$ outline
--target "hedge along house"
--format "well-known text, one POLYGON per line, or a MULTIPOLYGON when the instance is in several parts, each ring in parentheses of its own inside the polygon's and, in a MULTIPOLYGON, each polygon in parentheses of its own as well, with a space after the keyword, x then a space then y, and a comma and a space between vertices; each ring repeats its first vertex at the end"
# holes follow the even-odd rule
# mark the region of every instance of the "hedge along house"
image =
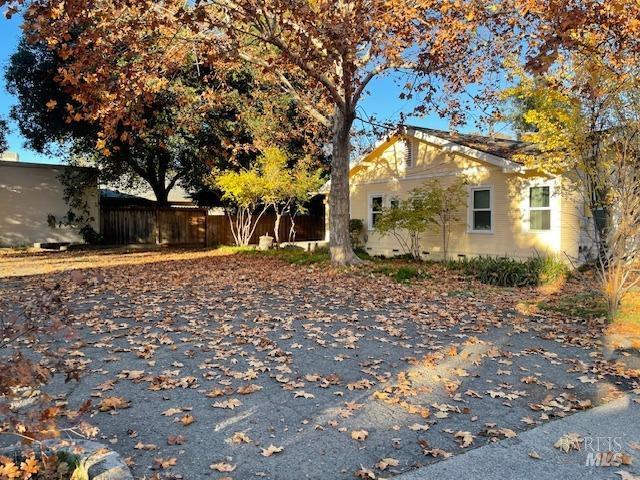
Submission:
MULTIPOLYGON (((522 259, 538 255, 550 255, 574 264, 582 263, 592 247, 586 228, 588 224, 583 198, 571 185, 569 175, 552 176, 526 167, 516 159, 518 154, 532 152, 527 143, 513 140, 455 133, 419 127, 403 127, 380 142, 350 169, 350 218, 363 220, 365 248, 372 255, 394 256, 403 253, 397 241, 392 235, 382 236, 375 231, 375 223, 383 208, 390 207, 394 200, 406 198, 411 190, 424 184, 426 180, 438 179, 445 186, 462 175, 468 180, 466 205, 460 209, 458 222, 452 226, 448 256, 455 259, 470 256, 505 256, 522 259)), ((422 258, 442 260, 442 238, 438 225, 421 236, 422 258)))

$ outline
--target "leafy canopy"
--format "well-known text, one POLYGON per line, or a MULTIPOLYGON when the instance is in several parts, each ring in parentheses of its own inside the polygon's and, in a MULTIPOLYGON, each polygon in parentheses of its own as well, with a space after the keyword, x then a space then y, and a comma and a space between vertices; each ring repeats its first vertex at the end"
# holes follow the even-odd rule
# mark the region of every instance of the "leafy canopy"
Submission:
POLYGON ((277 147, 267 147, 250 168, 243 169, 239 171, 214 172, 212 182, 224 193, 222 198, 242 208, 254 206, 260 203, 273 206, 277 209, 294 201, 304 203, 310 198, 310 194, 318 189, 322 184, 322 169, 311 169, 311 160, 307 159, 300 160, 292 167, 288 166, 290 159, 285 151, 277 147))
POLYGON ((276 147, 267 147, 258 160, 258 167, 262 173, 265 189, 263 199, 265 203, 277 206, 287 206, 292 202, 305 203, 310 197, 323 183, 321 170, 312 168, 310 158, 304 158, 289 168, 290 159, 285 151, 276 147))
POLYGON ((502 98, 511 104, 510 120, 521 134, 522 140, 534 144, 537 148, 536 155, 520 154, 518 157, 529 165, 548 171, 565 171, 577 157, 576 143, 580 126, 580 105, 563 83, 562 74, 555 72, 543 77, 529 74, 522 69, 517 69, 512 73, 517 85, 506 89, 501 93, 502 98))
POLYGON ((244 169, 240 171, 228 171, 215 175, 213 182, 223 193, 222 199, 236 205, 241 208, 254 208, 261 202, 266 191, 265 183, 257 165, 248 169, 244 169))

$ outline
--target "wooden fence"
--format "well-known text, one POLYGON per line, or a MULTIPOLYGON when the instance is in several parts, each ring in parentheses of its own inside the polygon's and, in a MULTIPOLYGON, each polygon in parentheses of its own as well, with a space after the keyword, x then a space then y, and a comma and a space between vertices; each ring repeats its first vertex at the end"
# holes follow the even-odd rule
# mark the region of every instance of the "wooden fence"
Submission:
MULTIPOLYGON (((114 245, 135 244, 198 245, 233 245, 234 241, 228 217, 224 215, 207 215, 207 209, 189 208, 159 208, 144 206, 102 206, 100 215, 101 231, 105 243, 114 245)), ((295 241, 310 241, 323 240, 325 235, 324 217, 320 216, 301 216, 295 218, 295 241)), ((257 244, 259 236, 268 234, 273 236, 275 215, 265 215, 259 220, 250 243, 257 244)), ((291 224, 291 217, 286 216, 281 219, 280 231, 280 241, 288 241, 291 224)))
MULTIPOLYGON (((295 218, 295 237, 294 241, 315 241, 324 240, 325 234, 324 216, 300 216, 295 218)), ((234 244, 234 240, 229 221, 229 218, 225 215, 218 215, 216 216, 209 216, 207 220, 207 240, 209 245, 223 244, 224 245, 230 245, 234 244)), ((274 236, 275 214, 266 214, 258 222, 250 243, 257 244, 260 236, 268 234, 274 236)), ((280 241, 289 241, 289 234, 291 226, 291 218, 288 216, 282 216, 279 231, 280 241)))
POLYGON ((130 206, 126 207, 101 207, 101 233, 106 244, 137 244, 196 245, 205 245, 206 239, 206 232, 207 210, 192 208, 164 208, 130 206))

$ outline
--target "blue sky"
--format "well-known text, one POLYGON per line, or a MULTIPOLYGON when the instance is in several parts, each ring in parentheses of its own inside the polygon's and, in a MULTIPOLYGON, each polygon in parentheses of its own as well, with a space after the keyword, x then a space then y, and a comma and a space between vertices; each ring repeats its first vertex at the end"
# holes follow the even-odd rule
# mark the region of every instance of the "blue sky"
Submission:
MULTIPOLYGON (((9 113, 10 106, 16 103, 15 98, 8 94, 5 87, 4 71, 11 55, 16 49, 21 36, 20 24, 22 19, 17 15, 8 21, 3 15, 0 20, 0 116, 7 118, 9 113)), ((20 153, 20 161, 31 162, 56 163, 62 163, 56 159, 49 158, 31 150, 24 148, 24 140, 20 134, 16 126, 11 124, 11 132, 8 137, 9 150, 20 153)))
MULTIPOLYGON (((369 86, 370 95, 362 100, 358 113, 363 116, 374 115, 378 121, 397 122, 402 112, 410 113, 416 105, 415 101, 400 100, 398 96, 400 89, 392 77, 384 77, 374 80, 369 86)), ((10 20, 0 17, 0 116, 7 118, 11 105, 16 104, 16 99, 7 92, 5 86, 4 71, 11 55, 16 49, 21 36, 21 17, 17 15, 10 20)), ((9 150, 19 153, 21 161, 28 162, 55 163, 62 163, 62 159, 46 157, 24 147, 24 139, 20 134, 16 125, 11 123, 11 132, 8 137, 9 150)), ((407 123, 438 129, 448 129, 448 122, 433 115, 424 118, 410 119, 407 123)), ((462 131, 475 129, 475 127, 461 128, 462 131)), ((359 128, 363 125, 357 121, 354 127, 359 128)), ((369 141, 376 141, 372 137, 369 141)), ((472 117, 475 112, 471 112, 472 117)))

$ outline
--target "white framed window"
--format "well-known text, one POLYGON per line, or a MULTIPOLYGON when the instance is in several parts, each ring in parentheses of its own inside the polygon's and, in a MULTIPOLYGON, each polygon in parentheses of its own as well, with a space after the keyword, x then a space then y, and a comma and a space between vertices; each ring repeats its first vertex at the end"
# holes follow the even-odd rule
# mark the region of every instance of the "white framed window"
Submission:
POLYGON ((412 168, 415 162, 414 155, 414 143, 412 139, 408 138, 404 140, 404 164, 406 168, 412 168))
POLYGON ((533 186, 529 187, 529 231, 547 231, 551 230, 551 187, 547 185, 542 185, 540 186, 533 186))
POLYGON ((493 186, 475 186, 469 188, 469 220, 469 232, 474 233, 493 233, 494 216, 493 213, 493 186))
POLYGON ((384 196, 381 194, 370 194, 368 198, 368 229, 373 230, 378 219, 382 213, 383 209, 384 196))

